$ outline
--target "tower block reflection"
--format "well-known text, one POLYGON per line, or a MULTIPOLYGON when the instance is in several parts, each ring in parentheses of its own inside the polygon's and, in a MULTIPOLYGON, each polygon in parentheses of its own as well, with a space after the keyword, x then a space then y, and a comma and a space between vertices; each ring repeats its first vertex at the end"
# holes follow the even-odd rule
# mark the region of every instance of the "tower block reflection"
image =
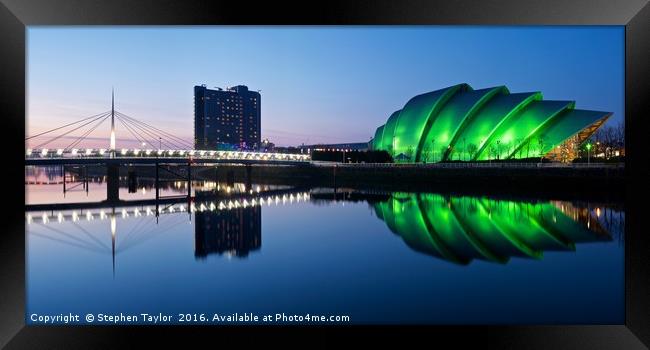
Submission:
POLYGON ((385 222, 392 232, 400 236, 408 246, 419 252, 459 264, 469 264, 474 258, 499 263, 507 263, 511 257, 519 257, 541 259, 544 251, 574 251, 576 243, 612 240, 611 236, 586 209, 580 209, 556 202, 529 202, 491 199, 480 197, 464 197, 444 196, 437 194, 420 194, 394 193, 388 201, 375 203, 374 208, 377 216, 385 222))
POLYGON ((261 206, 246 207, 234 208, 230 210, 208 211, 197 211, 195 214, 195 258, 202 259, 206 258, 209 254, 213 254, 242 257, 247 257, 250 252, 261 249, 261 206))

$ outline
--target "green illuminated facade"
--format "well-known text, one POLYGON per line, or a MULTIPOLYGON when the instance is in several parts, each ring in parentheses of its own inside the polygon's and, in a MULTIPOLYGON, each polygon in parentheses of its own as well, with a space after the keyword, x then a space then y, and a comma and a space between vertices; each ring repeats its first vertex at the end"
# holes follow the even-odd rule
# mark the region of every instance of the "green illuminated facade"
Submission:
POLYGON ((392 113, 385 124, 377 128, 372 143, 373 150, 387 150, 396 161, 417 162, 436 162, 450 160, 518 159, 546 155, 555 151, 569 139, 578 145, 584 141, 611 116, 612 112, 606 112, 575 109, 575 101, 544 101, 540 92, 512 93, 504 86, 475 90, 466 83, 453 86, 416 96, 409 100, 402 109, 392 113))
POLYGON ((465 265, 476 259, 505 264, 513 256, 526 258, 541 259, 544 251, 575 251, 575 243, 601 241, 611 241, 611 236, 586 209, 580 209, 563 202, 531 202, 489 199, 482 197, 446 196, 435 194, 393 193, 388 201, 374 203, 375 214, 383 220, 392 232, 400 236, 410 248, 416 251, 455 263, 465 265))

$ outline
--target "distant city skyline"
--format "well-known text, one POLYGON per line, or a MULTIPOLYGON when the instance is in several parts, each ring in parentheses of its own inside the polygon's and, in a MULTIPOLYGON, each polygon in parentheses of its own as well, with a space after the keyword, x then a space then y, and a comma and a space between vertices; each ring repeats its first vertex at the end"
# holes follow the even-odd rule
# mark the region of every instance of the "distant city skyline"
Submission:
MULTIPOLYGON (((506 84, 511 92, 541 91, 545 100, 576 100, 576 108, 614 112, 607 124, 615 124, 624 120, 624 26, 553 26, 507 27, 472 26, 429 26, 245 27, 60 27, 36 26, 27 28, 27 109, 26 134, 31 135, 110 109, 111 88, 115 87, 115 109, 188 140, 193 141, 193 87, 204 83, 210 88, 246 85, 253 91, 260 90, 263 100, 261 116, 261 136, 280 146, 325 143, 367 142, 393 111, 401 109, 411 96, 461 83, 468 83, 476 89, 506 84)), ((81 147, 106 147, 109 123, 104 123, 81 147)), ((117 146, 133 147, 129 133, 117 123, 117 146)), ((61 139, 54 147, 65 147, 73 139, 61 139)))

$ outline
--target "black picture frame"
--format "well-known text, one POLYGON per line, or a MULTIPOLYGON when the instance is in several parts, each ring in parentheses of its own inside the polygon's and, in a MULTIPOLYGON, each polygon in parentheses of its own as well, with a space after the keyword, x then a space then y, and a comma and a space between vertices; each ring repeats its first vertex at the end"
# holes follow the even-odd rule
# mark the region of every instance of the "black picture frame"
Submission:
POLYGON ((291 334, 291 345, 299 345, 292 334, 297 331, 311 341, 303 346, 319 346, 339 338, 330 335, 358 335, 369 341, 404 341, 419 337, 463 347, 467 345, 514 349, 643 349, 650 343, 650 288, 648 232, 644 229, 645 206, 636 204, 650 174, 646 139, 643 135, 647 95, 650 90, 650 8, 647 1, 573 0, 533 1, 525 0, 389 1, 332 1, 296 3, 269 1, 254 5, 248 2, 224 1, 164 1, 0 0, 0 110, 3 122, 2 147, 5 163, 17 163, 4 168, 5 187, 14 188, 15 194, 4 193, 8 212, 0 238, 0 346, 11 348, 112 348, 132 346, 136 341, 146 345, 152 339, 168 339, 169 335, 184 336, 193 342, 198 336, 217 346, 253 344, 265 345, 260 338, 248 336, 253 331, 273 340, 291 334), (626 208, 625 259, 625 325, 527 326, 433 326, 388 328, 384 327, 253 327, 49 327, 25 326, 25 248, 24 213, 19 202, 24 202, 24 193, 18 185, 24 176, 17 164, 24 161, 26 70, 26 26, 37 25, 198 25, 287 25, 587 25, 625 25, 625 63, 626 183, 624 187, 626 208))

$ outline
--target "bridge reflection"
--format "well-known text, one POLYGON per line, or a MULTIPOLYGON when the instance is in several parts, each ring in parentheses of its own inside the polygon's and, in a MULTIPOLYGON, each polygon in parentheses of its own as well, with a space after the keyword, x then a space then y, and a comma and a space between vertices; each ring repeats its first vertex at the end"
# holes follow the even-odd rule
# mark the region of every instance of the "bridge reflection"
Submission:
MULTIPOLYGON (((27 234, 91 251, 111 254, 115 264, 115 255, 170 231, 182 223, 193 222, 194 256, 199 261, 213 255, 242 258, 262 248, 262 207, 297 203, 328 204, 334 201, 366 202, 393 233, 399 236, 412 250, 457 264, 466 265, 476 259, 504 264, 514 257, 541 259, 545 251, 575 251, 577 244, 591 242, 607 242, 613 239, 611 227, 602 223, 604 209, 558 201, 534 201, 494 199, 483 197, 444 195, 430 193, 366 192, 347 190, 282 188, 273 190, 265 186, 262 192, 226 193, 215 191, 199 191, 188 201, 185 195, 156 201, 142 200, 124 202, 118 207, 105 208, 105 203, 74 203, 26 206, 27 234), (32 228, 43 228, 42 233, 32 228)), ((624 223, 622 219, 617 229, 622 234, 624 223)))
POLYGON ((211 191, 197 191, 189 202, 186 196, 169 196, 162 200, 137 200, 121 202, 119 206, 107 207, 105 202, 48 204, 26 205, 27 235, 96 253, 111 255, 113 274, 115 274, 116 256, 134 247, 172 230, 181 224, 194 221, 195 250, 194 254, 197 259, 203 259, 212 254, 240 257, 247 257, 249 252, 261 249, 261 212, 263 206, 277 206, 305 202, 309 200, 309 192, 299 188, 283 188, 275 189, 265 186, 263 192, 257 185, 257 191, 241 192, 231 192, 229 186, 225 185, 226 193, 217 191, 218 187, 211 191))
POLYGON ((376 215, 383 220, 391 231, 401 237, 408 246, 413 250, 458 264, 465 265, 476 259, 500 263, 507 263, 511 257, 519 257, 541 259, 544 251, 574 251, 576 243, 611 241, 612 237, 593 216, 588 208, 578 208, 567 202, 534 202, 490 199, 485 197, 447 196, 436 194, 393 193, 388 200, 373 204, 376 215))

